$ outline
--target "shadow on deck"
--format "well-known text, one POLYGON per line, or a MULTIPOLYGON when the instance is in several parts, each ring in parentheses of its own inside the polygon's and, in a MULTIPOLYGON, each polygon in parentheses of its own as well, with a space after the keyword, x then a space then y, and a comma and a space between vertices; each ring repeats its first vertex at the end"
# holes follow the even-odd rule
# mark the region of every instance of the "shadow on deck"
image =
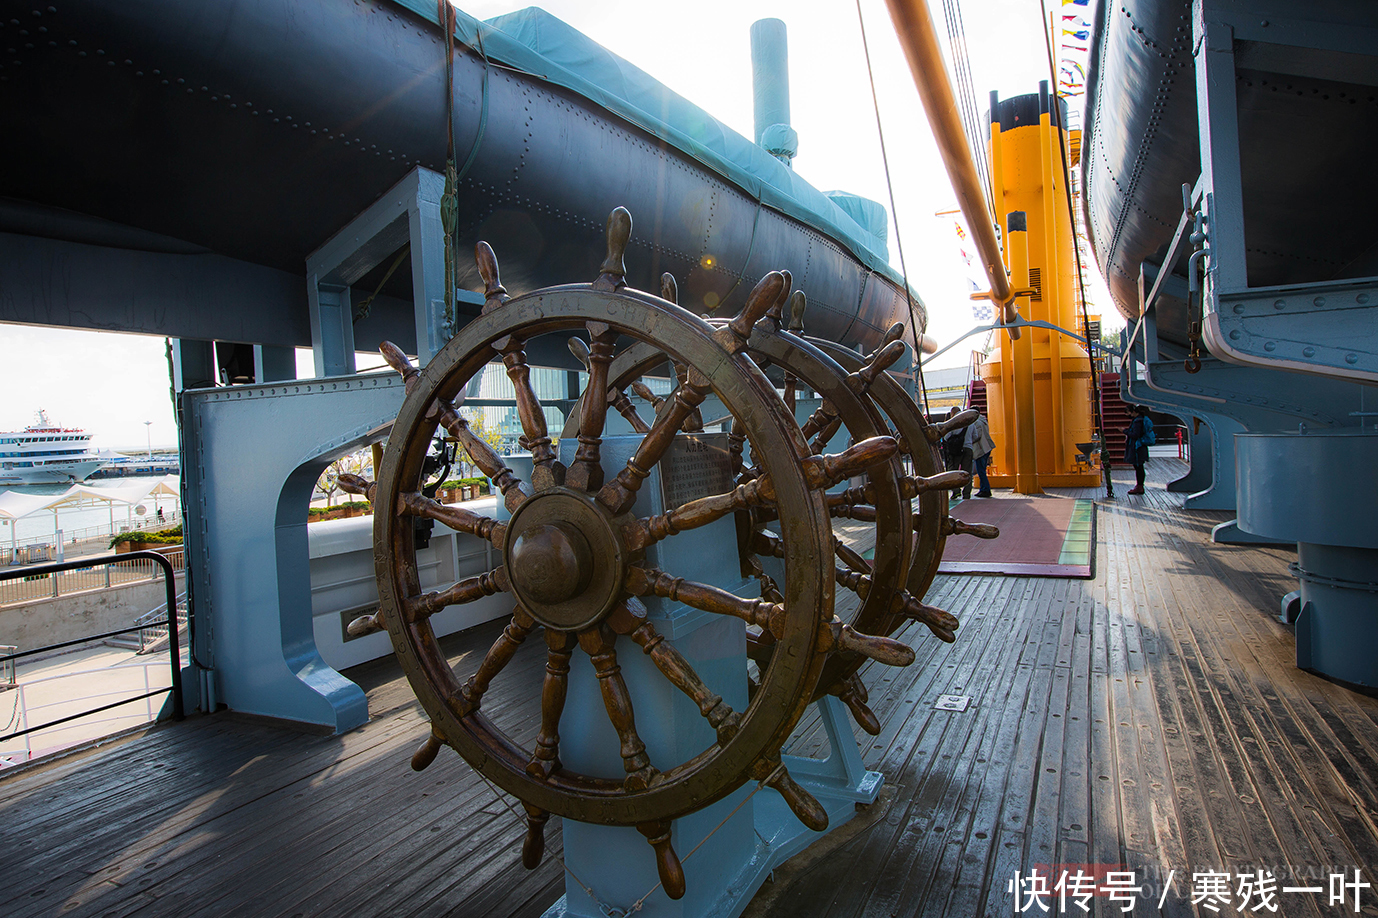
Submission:
MULTIPOLYGON (((1087 581, 970 575, 939 577, 927 601, 956 612, 964 623, 956 645, 941 645, 915 627, 901 634, 919 649, 919 661, 905 670, 864 669, 883 734, 860 737, 867 766, 884 772, 888 788, 865 824, 823 853, 800 854, 808 869, 781 870, 749 907, 752 917, 1013 915, 1012 877, 1034 870, 1132 870, 1143 889, 1130 914, 1194 915, 1192 873, 1213 870, 1232 874, 1220 913, 1239 913, 1238 874, 1273 871, 1279 915, 1353 914, 1353 906, 1330 904, 1328 874, 1344 870, 1378 887, 1378 702, 1295 669, 1293 635, 1274 616, 1293 552, 1211 545, 1208 531, 1224 514, 1186 513, 1162 485, 1181 466, 1158 460, 1148 495, 1099 503, 1097 578, 1087 581), (934 710, 938 695, 970 696, 963 713, 934 710), (1322 893, 1282 893, 1285 886, 1320 886, 1322 893)), ((224 714, 197 718, 0 780, 0 913, 9 918, 60 915, 390 915, 537 916, 563 892, 558 821, 553 819, 544 864, 530 874, 518 865, 523 828, 491 789, 455 755, 444 754, 423 774, 412 773, 406 761, 426 734, 426 722, 391 660, 350 672, 369 693, 372 722, 342 737, 319 737, 224 714)), ((523 651, 484 703, 520 742, 535 736, 541 657, 523 651)), ((473 668, 498 631, 495 623, 455 637, 446 646, 461 673, 473 668)), ((805 720, 793 744, 796 753, 819 748, 817 720, 805 720)), ((1091 914, 1120 914, 1121 905, 1101 896, 1091 901, 1091 914)), ((1378 914, 1378 891, 1362 889, 1363 914, 1378 914)), ((1084 914, 1071 900, 1061 910, 1053 895, 1050 914, 1084 914)), ((1095 499, 1095 490, 1059 492, 1095 499)))

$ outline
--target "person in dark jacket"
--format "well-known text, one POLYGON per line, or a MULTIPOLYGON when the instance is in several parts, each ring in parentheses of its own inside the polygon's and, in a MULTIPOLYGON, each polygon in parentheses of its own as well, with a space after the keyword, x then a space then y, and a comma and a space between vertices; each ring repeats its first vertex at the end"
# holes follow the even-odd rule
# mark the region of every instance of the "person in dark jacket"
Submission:
MULTIPOLYGON (((965 430, 959 468, 970 474, 974 470, 980 482, 980 489, 976 496, 985 498, 993 496, 986 471, 994 445, 986 419, 978 413, 977 417, 965 430)), ((971 498, 971 481, 967 482, 962 491, 963 498, 971 498)))
MULTIPOLYGON (((941 452, 946 470, 952 471, 961 469, 962 452, 965 429, 956 429, 941 441, 941 452)), ((950 420, 956 416, 959 410, 957 407, 951 407, 945 420, 950 420)), ((951 493, 951 497, 954 501, 962 495, 960 489, 954 489, 951 493)))
POLYGON ((1133 418, 1125 433, 1126 439, 1124 459, 1134 465, 1137 485, 1126 493, 1133 495, 1141 495, 1145 493, 1145 466, 1149 457, 1149 447, 1156 439, 1153 429, 1153 424, 1148 415, 1148 409, 1140 404, 1133 407, 1133 418))

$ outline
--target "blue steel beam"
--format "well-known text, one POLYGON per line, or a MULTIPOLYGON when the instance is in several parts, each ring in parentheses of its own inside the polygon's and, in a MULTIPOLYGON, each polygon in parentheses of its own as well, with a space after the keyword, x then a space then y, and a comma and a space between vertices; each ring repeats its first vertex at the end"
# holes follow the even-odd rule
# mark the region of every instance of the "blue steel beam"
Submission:
POLYGON ((187 391, 183 396, 184 432, 181 463, 186 500, 189 596, 195 612, 195 658, 213 668, 201 676, 201 703, 206 709, 221 701, 236 710, 323 726, 338 734, 367 721, 368 714, 363 690, 326 665, 317 651, 312 626, 306 513, 315 481, 333 459, 384 437, 403 400, 402 380, 393 373, 367 376, 187 391))

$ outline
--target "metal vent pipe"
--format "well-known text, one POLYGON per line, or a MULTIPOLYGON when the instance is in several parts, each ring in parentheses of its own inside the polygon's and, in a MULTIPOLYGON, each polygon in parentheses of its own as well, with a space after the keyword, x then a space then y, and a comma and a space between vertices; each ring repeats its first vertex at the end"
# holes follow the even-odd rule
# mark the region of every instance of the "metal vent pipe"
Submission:
POLYGON ((750 31, 753 80, 754 124, 755 142, 789 167, 798 149, 798 135, 790 125, 787 36, 785 23, 778 19, 763 19, 752 24, 750 31))

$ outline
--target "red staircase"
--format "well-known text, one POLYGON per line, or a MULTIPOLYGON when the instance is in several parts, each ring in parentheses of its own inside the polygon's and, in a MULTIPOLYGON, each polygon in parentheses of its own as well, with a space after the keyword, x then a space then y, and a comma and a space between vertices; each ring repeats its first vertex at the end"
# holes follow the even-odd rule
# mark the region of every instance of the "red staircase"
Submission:
MULTIPOLYGON (((1124 433, 1131 420, 1130 406, 1120 398, 1119 373, 1102 373, 1101 378, 1101 402, 1104 421, 1106 450, 1112 462, 1112 467, 1131 467, 1123 461, 1124 446, 1124 433)), ((965 408, 977 407, 988 418, 986 383, 974 375, 968 384, 965 400, 965 408)))
POLYGON ((973 377, 968 384, 964 406, 966 408, 976 407, 984 417, 989 417, 987 403, 986 383, 978 377, 973 377))
POLYGON ((1101 400, 1105 437, 1104 445, 1113 467, 1131 467, 1124 460, 1124 433, 1131 420, 1130 406, 1120 398, 1120 378, 1118 373, 1102 373, 1100 382, 1101 388, 1101 400))

